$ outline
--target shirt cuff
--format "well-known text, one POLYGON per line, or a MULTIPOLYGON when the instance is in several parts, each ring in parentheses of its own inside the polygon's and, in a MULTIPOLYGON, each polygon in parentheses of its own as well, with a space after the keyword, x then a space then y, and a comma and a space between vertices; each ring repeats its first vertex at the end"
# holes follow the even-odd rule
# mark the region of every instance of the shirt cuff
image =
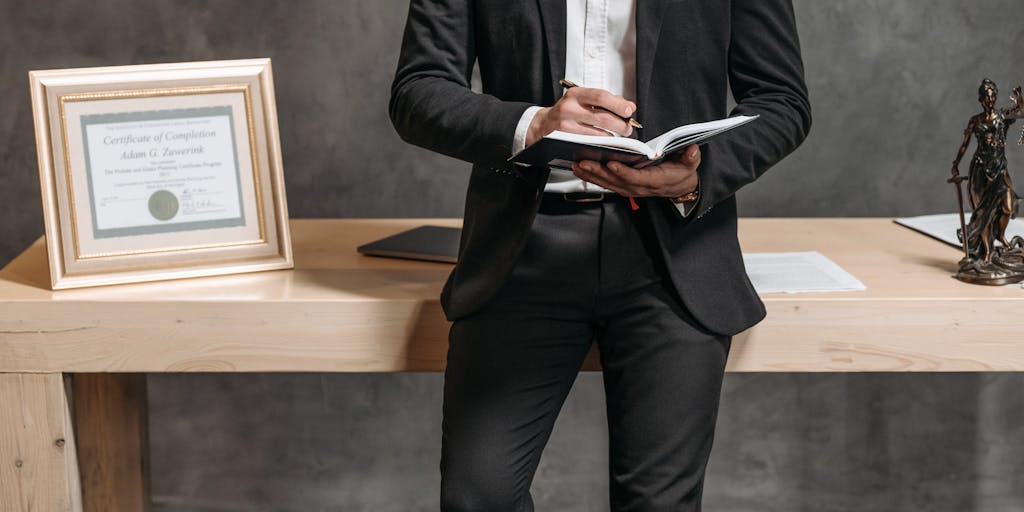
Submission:
POLYGON ((513 140, 512 149, 512 154, 514 155, 525 149, 528 130, 531 123, 536 114, 542 107, 536 106, 531 106, 526 109, 516 127, 513 140))
POLYGON ((697 194, 697 199, 680 203, 673 203, 680 213, 684 219, 693 211, 699 200, 700 188, 699 182, 696 190, 697 194))

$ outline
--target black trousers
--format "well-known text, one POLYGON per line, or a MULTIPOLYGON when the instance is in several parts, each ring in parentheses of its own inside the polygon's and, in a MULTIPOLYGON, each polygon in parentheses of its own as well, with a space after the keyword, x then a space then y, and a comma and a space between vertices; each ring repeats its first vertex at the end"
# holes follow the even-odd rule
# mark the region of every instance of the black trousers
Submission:
POLYGON ((643 212, 632 212, 621 197, 599 203, 567 203, 558 195, 546 194, 525 248, 510 278, 494 299, 478 313, 453 323, 444 384, 441 511, 534 511, 530 485, 557 416, 590 347, 595 339, 600 350, 608 417, 611 503, 614 512, 699 511, 706 464, 711 450, 723 374, 731 339, 704 331, 681 305, 668 281, 643 212))

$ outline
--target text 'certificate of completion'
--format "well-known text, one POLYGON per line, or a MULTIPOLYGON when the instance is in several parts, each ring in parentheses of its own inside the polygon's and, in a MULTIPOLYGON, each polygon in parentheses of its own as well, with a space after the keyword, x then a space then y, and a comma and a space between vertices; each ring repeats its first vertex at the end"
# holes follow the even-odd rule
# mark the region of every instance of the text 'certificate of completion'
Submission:
POLYGON ((229 105, 198 108, 81 116, 94 238, 106 238, 242 226, 245 222, 232 109, 229 105))

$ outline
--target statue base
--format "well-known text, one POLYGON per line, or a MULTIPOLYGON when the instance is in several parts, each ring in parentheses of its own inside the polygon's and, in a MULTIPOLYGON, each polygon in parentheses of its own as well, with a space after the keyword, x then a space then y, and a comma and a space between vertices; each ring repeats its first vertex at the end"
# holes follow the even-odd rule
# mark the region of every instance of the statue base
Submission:
POLYGON ((965 257, 959 263, 959 271, 953 276, 961 281, 972 284, 995 286, 1024 282, 1024 263, 1018 258, 1009 257, 1004 263, 1003 258, 996 256, 992 262, 988 263, 965 257))

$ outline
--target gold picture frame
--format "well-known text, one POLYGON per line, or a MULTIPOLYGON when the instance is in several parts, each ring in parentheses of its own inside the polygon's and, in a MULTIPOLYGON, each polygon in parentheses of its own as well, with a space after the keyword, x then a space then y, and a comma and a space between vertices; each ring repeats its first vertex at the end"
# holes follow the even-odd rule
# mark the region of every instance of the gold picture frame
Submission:
POLYGON ((294 268, 270 59, 236 60, 35 71, 29 72, 51 288, 60 289, 294 268))

